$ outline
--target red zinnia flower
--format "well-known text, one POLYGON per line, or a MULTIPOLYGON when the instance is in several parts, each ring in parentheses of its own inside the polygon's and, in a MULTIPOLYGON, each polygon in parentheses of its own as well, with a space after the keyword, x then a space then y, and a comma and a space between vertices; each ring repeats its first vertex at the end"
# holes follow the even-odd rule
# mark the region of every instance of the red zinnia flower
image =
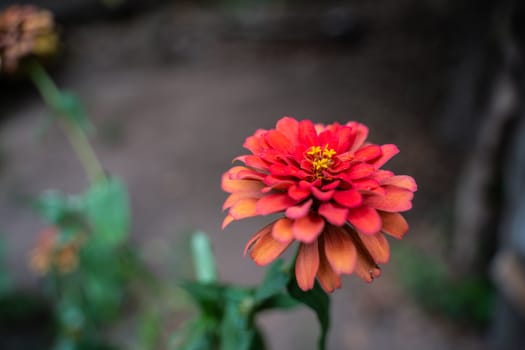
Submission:
POLYGON ((296 279, 300 288, 305 291, 312 288, 316 278, 328 293, 341 286, 340 275, 355 272, 368 283, 381 274, 378 264, 389 261, 389 246, 383 232, 399 239, 408 231, 408 224, 400 213, 411 209, 413 193, 418 188, 413 178, 405 175, 397 176, 390 172, 379 168, 400 151, 394 144, 380 145, 365 143, 368 133, 368 127, 354 121, 343 125, 336 123, 329 125, 314 124, 308 120, 298 121, 287 116, 278 121, 275 130, 257 130, 254 135, 247 138, 244 145, 252 154, 236 157, 246 165, 233 167, 222 176, 222 189, 230 194, 222 209, 230 209, 223 223, 223 228, 235 220, 260 215, 266 215, 281 212, 285 214, 255 234, 246 246, 245 250, 259 266, 269 264, 285 251, 292 242, 299 241, 300 245, 295 266, 296 279))

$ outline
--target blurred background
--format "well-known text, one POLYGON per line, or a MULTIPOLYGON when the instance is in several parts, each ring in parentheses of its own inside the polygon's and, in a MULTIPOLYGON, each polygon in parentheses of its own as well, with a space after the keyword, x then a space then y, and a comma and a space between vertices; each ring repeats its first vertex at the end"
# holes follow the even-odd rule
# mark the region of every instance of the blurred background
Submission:
MULTIPOLYGON (((249 0, 184 1, 170 0, 35 0, 30 2, 54 11, 63 41, 60 57, 49 68, 60 86, 76 92, 83 100, 97 130, 93 141, 107 172, 121 175, 129 187, 133 211, 132 240, 159 279, 169 281, 191 273, 187 239, 189 231, 200 228, 211 236, 222 280, 248 285, 258 283, 265 272, 241 254, 246 241, 267 219, 252 219, 232 224, 223 233, 221 205, 226 196, 220 189, 220 176, 242 151, 243 140, 258 128, 270 128, 284 115, 328 123, 355 120, 369 125, 372 143, 396 143, 402 152, 386 165, 397 173, 411 175, 419 182, 413 210, 406 214, 412 229, 403 241, 391 241, 392 257, 381 277, 368 286, 353 275, 344 279, 344 288, 334 293, 329 349, 525 349, 525 196, 525 151, 523 46, 525 42, 525 6, 518 0, 371 0, 367 1, 249 0)), ((45 224, 29 208, 30 199, 48 187, 75 194, 86 185, 83 172, 60 131, 44 121, 48 112, 32 86, 20 78, 0 79, 0 229, 4 279, 21 290, 39 294, 39 279, 28 267, 28 255, 45 224)), ((271 349, 313 349, 318 333, 315 317, 308 309, 282 313, 269 313, 260 319, 271 349)), ((39 320, 15 332, 0 321, 0 338, 38 328, 39 320)), ((112 336, 126 342, 126 326, 112 330, 112 336)), ((1 0, 0 8, 16 2, 1 0)))

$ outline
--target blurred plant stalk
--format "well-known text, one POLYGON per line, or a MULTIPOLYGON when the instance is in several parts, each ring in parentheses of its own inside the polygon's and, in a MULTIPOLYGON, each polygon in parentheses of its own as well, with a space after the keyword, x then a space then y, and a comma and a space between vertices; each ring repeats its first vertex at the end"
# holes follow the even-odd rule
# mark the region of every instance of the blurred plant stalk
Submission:
POLYGON ((201 231, 197 231, 192 237, 192 252, 195 271, 197 281, 203 283, 213 283, 217 281, 217 274, 215 262, 211 244, 207 235, 201 231))
POLYGON ((92 184, 100 180, 105 178, 105 173, 101 164, 97 157, 91 144, 88 139, 85 131, 79 123, 83 118, 81 111, 77 108, 69 108, 68 103, 72 97, 63 93, 56 85, 41 64, 33 60, 27 65, 29 75, 44 101, 53 111, 57 117, 56 121, 60 125, 73 148, 74 152, 81 163, 86 173, 89 180, 92 184))

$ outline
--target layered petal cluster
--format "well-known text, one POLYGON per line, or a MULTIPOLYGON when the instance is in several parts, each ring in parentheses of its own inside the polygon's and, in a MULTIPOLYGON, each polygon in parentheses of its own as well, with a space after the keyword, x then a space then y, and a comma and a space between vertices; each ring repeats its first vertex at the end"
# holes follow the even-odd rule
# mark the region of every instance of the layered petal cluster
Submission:
POLYGON ((279 256, 295 241, 299 242, 299 249, 295 264, 296 279, 300 288, 305 291, 313 288, 316 278, 328 293, 341 286, 341 275, 355 273, 368 283, 381 274, 378 264, 386 263, 389 259, 389 245, 384 233, 399 239, 408 231, 408 224, 400 213, 411 209, 413 194, 418 188, 412 177, 380 169, 386 162, 400 151, 394 144, 378 145, 367 143, 368 127, 356 122, 349 122, 344 125, 336 123, 329 125, 315 124, 308 120, 299 121, 286 116, 277 122, 275 129, 257 131, 245 141, 244 146, 251 153, 235 158, 244 165, 233 166, 222 176, 222 189, 230 194, 224 204, 223 209, 229 211, 223 223, 223 228, 233 221, 254 216, 282 213, 280 217, 256 233, 247 244, 245 250, 258 265, 267 265, 279 256))
POLYGON ((0 72, 12 73, 16 71, 21 60, 29 56, 34 56, 41 57, 53 55, 56 51, 58 46, 58 37, 56 33, 55 26, 52 13, 46 10, 43 10, 30 5, 14 5, 0 12, 0 72))

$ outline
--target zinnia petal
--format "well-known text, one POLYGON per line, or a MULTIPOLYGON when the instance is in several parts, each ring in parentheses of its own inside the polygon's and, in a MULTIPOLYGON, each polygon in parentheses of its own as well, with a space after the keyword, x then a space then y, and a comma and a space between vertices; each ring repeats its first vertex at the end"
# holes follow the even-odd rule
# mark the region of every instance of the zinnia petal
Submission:
POLYGON ((364 203, 369 206, 383 211, 390 212, 401 212, 406 211, 411 209, 412 207, 413 192, 393 186, 383 186, 387 193, 383 196, 379 195, 374 195, 368 196, 364 199, 364 203))
POLYGON ((222 208, 223 210, 227 209, 231 207, 240 200, 245 199, 251 198, 253 199, 257 199, 263 196, 263 193, 257 192, 237 192, 229 195, 225 201, 222 208))
POLYGON ((356 249, 350 237, 342 227, 328 226, 323 235, 324 241, 324 252, 331 266, 336 273, 341 274, 341 273, 350 274, 354 269, 356 261, 356 249))
POLYGON ((283 164, 278 163, 276 164, 272 164, 269 168, 270 173, 274 176, 279 177, 285 177, 298 176, 298 169, 295 167, 283 164))
POLYGON ((372 175, 376 170, 374 166, 370 164, 366 163, 357 163, 356 165, 352 166, 347 175, 350 180, 359 179, 372 175))
POLYGON ((376 263, 379 264, 387 263, 389 259, 390 255, 389 243, 383 234, 379 233, 374 235, 370 235, 360 234, 358 231, 359 236, 363 243, 366 248, 376 263))
POLYGON ((361 148, 355 152, 354 156, 354 160, 358 161, 362 161, 365 162, 373 159, 378 158, 382 155, 382 151, 380 146, 374 145, 368 145, 361 148))
POLYGON ((252 236, 248 242, 246 244, 243 252, 243 256, 246 256, 247 253, 251 248, 255 242, 259 240, 262 236, 266 234, 272 230, 274 223, 275 222, 272 222, 264 227, 252 236))
POLYGON ((229 211, 229 215, 233 217, 236 220, 251 217, 258 215, 256 209, 257 199, 250 198, 244 199, 238 201, 231 207, 229 211))
POLYGON ((336 191, 333 196, 333 198, 337 203, 349 208, 357 207, 357 206, 361 205, 362 201, 362 197, 360 193, 358 191, 351 189, 352 190, 340 191, 336 191))
POLYGON ((321 189, 325 191, 330 190, 332 190, 338 188, 341 182, 340 180, 336 180, 328 184, 321 187, 321 189))
POLYGON ((221 186, 224 191, 230 193, 242 191, 246 192, 250 192, 259 191, 264 185, 262 182, 254 180, 240 180, 230 179, 229 173, 225 173, 222 178, 221 186))
POLYGON ((357 258, 355 266, 354 273, 361 277, 365 281, 369 283, 375 278, 379 277, 381 275, 381 271, 377 264, 374 260, 372 256, 365 246, 358 233, 350 227, 346 226, 344 227, 351 238, 356 248, 357 252, 357 258))
POLYGON ((268 264, 272 262, 278 257, 287 249, 291 242, 281 242, 277 240, 273 237, 271 233, 273 227, 273 223, 264 228, 256 241, 251 245, 250 250, 250 256, 254 261, 257 265, 263 266, 268 264))
POLYGON ((320 217, 312 213, 308 215, 301 218, 295 220, 292 227, 292 231, 295 238, 301 242, 310 243, 317 239, 317 238, 321 233, 325 225, 325 221, 320 217))
POLYGON ((386 179, 390 177, 394 176, 394 173, 390 171, 378 169, 372 176, 373 179, 379 182, 381 182, 386 179))
POLYGON ((300 201, 308 197, 311 193, 309 188, 303 188, 299 186, 295 185, 293 185, 288 188, 288 196, 294 199, 295 200, 300 201))
POLYGON ((229 224, 235 220, 231 215, 227 215, 224 219, 222 223, 221 228, 223 229, 229 225, 229 224))
POLYGON ((381 145, 382 155, 382 156, 375 161, 374 164, 377 168, 379 168, 385 164, 387 162, 394 156, 399 153, 399 150, 397 146, 392 144, 381 145))
POLYGON ((299 122, 298 139, 301 144, 306 145, 307 145, 307 147, 318 144, 318 139, 314 124, 309 120, 303 120, 299 122))
POLYGON ((350 151, 355 151, 361 147, 366 139, 368 135, 368 128, 364 125, 360 123, 356 122, 348 122, 350 123, 345 124, 355 130, 355 139, 353 144, 350 149, 350 151))
POLYGON ((272 229, 272 236, 277 240, 280 242, 285 243, 291 242, 293 238, 292 227, 292 225, 293 221, 287 218, 282 218, 278 220, 277 220, 274 225, 272 229))
POLYGON ((301 244, 299 250, 296 261, 295 268, 296 279, 299 286, 301 290, 306 291, 312 289, 314 285, 315 281, 315 277, 317 273, 319 266, 319 253, 317 239, 313 242, 308 244, 301 244))
POLYGON ((279 131, 275 130, 270 130, 265 136, 266 142, 273 148, 279 151, 284 152, 288 154, 292 153, 295 149, 293 144, 284 134, 279 131))
POLYGON ((348 214, 348 220, 353 226, 357 231, 366 234, 374 234, 380 231, 382 222, 380 217, 376 209, 366 206, 362 206, 358 208, 351 209, 348 214))
POLYGON ((234 158, 234 161, 240 161, 244 163, 248 166, 253 168, 262 170, 267 171, 268 169, 268 163, 261 159, 260 157, 251 155, 245 155, 234 158))
POLYGON ((271 175, 269 175, 264 178, 264 183, 269 186, 273 189, 280 191, 284 191, 289 189, 290 187, 294 186, 295 182, 292 180, 288 180, 277 177, 271 175))
POLYGON ((379 182, 373 179, 367 178, 365 179, 361 179, 352 181, 352 186, 353 184, 354 189, 364 191, 371 191, 379 187, 379 182))
POLYGON ((252 169, 248 168, 244 166, 236 166, 231 168, 228 172, 229 178, 233 180, 254 180, 261 181, 264 179, 265 175, 252 169))
POLYGON ((321 145, 326 145, 324 146, 328 148, 331 149, 337 148, 339 144, 338 140, 334 139, 334 136, 332 130, 327 129, 318 134, 318 143, 321 145))
POLYGON ((350 147, 354 142, 356 137, 356 135, 354 131, 351 127, 343 126, 336 131, 334 136, 337 141, 338 139, 338 146, 334 149, 336 150, 338 154, 343 153, 348 151, 350 147))
POLYGON ((260 129, 258 129, 253 136, 248 137, 245 141, 243 145, 243 147, 249 150, 250 151, 254 154, 258 154, 260 153, 265 149, 266 143, 262 137, 261 136, 266 133, 266 130, 260 129))
POLYGON ((361 278, 366 282, 370 283, 376 278, 380 277, 381 273, 381 270, 378 265, 373 262, 373 260, 366 259, 363 255, 359 255, 357 260, 356 265, 354 272, 361 278))
POLYGON ((298 219, 307 215, 314 200, 310 199, 302 204, 301 205, 288 207, 285 212, 285 215, 289 218, 294 219, 298 219))
POLYGON ((398 176, 393 176, 385 179, 381 181, 382 186, 383 185, 390 185, 405 189, 410 191, 413 192, 417 191, 417 185, 415 181, 412 177, 405 175, 396 175, 398 176))
POLYGON ((276 125, 276 129, 285 135, 286 135, 292 140, 296 140, 298 136, 299 123, 296 119, 289 117, 283 117, 278 121, 276 125))
POLYGON ((348 212, 347 208, 340 207, 330 202, 324 202, 319 206, 318 213, 326 219, 330 223, 337 226, 341 226, 345 224, 347 220, 348 212))
POLYGON ((379 212, 382 220, 382 231, 400 240, 408 231, 409 227, 407 222, 401 214, 397 213, 379 212))
POLYGON ((314 186, 310 188, 312 189, 311 190, 312 194, 318 199, 322 201, 327 201, 331 199, 335 192, 334 190, 324 191, 323 191, 318 188, 314 186))
POLYGON ((292 199, 286 194, 270 194, 258 200, 256 206, 256 210, 259 215, 266 215, 282 211, 295 204, 296 202, 292 199))
POLYGON ((340 275, 335 272, 330 265, 324 253, 323 249, 320 249, 319 252, 320 257, 319 262, 319 267, 317 273, 317 278, 322 288, 328 293, 330 293, 337 289, 341 287, 341 279, 340 275))

